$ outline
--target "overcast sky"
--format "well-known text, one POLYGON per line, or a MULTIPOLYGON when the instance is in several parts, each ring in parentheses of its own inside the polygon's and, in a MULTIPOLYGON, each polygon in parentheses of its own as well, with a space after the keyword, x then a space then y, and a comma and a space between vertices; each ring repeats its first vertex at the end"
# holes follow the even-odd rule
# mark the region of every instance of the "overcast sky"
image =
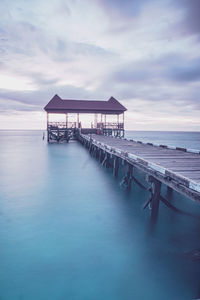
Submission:
POLYGON ((45 115, 42 107, 57 93, 61 98, 106 100, 113 96, 129 109, 126 115, 126 128, 138 130, 200 130, 200 0, 71 0, 0 0, 0 128, 45 128, 45 115))

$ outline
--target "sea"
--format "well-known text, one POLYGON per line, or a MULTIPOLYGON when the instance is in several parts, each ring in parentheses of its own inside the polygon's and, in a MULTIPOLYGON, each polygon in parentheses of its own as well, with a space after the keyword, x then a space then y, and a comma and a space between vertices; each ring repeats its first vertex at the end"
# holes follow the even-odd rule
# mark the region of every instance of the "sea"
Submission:
MULTIPOLYGON (((48 144, 41 131, 0 131, 0 300, 7 300, 191 300, 200 298, 200 260, 195 260, 192 254, 200 249, 200 219, 177 213, 161 203, 157 223, 152 227, 150 221, 150 208, 142 209, 149 195, 148 192, 133 184, 131 191, 126 191, 120 183, 121 179, 113 178, 111 170, 105 168, 80 144, 75 139, 68 143, 48 144)), ((127 131, 126 137, 137 140, 196 149, 200 149, 200 132, 151 132, 127 131)), ((161 193, 176 206, 200 216, 199 204, 175 192, 169 195, 164 186, 161 193)), ((144 182, 144 174, 137 173, 137 179, 144 182)))

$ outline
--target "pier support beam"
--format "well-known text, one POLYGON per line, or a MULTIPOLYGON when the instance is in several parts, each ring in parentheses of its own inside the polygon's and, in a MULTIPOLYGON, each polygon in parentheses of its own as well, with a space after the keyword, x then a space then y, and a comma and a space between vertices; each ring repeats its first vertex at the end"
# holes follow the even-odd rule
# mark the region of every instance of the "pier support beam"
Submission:
POLYGON ((151 191, 152 195, 151 204, 152 202, 151 219, 152 223, 156 223, 158 216, 159 209, 160 197, 161 186, 161 182, 152 176, 149 176, 148 181, 151 182, 151 191))
POLYGON ((66 128, 68 128, 68 114, 66 112, 66 128))
POLYGON ((118 177, 119 165, 119 157, 115 156, 114 158, 113 165, 113 174, 116 179, 118 177))
POLYGON ((79 113, 77 113, 77 126, 75 127, 79 128, 79 113))
POLYGON ((171 195, 173 191, 173 189, 171 187, 167 186, 167 194, 171 196, 171 195))
POLYGON ((132 179, 133 171, 133 166, 129 164, 128 166, 127 179, 127 190, 130 190, 131 188, 132 179))
POLYGON ((49 113, 47 111, 47 129, 48 131, 49 123, 49 113))

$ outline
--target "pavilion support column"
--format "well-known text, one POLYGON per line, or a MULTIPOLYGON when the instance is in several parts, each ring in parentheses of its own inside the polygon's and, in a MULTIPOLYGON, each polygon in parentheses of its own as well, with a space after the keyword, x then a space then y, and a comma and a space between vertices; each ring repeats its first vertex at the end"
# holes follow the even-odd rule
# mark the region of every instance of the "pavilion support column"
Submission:
POLYGON ((49 114, 47 111, 47 140, 49 143, 49 134, 50 136, 49 129, 49 114))
POLYGON ((101 124, 103 120, 103 116, 101 112, 101 124))
POLYGON ((68 114, 66 114, 66 128, 68 128, 68 114))
POLYGON ((124 136, 124 111, 123 113, 123 138, 124 136))
POLYGON ((77 128, 79 128, 79 113, 77 113, 77 128))
POLYGON ((94 115, 94 128, 97 128, 98 116, 98 114, 96 112, 94 115))
POLYGON ((47 129, 48 131, 49 123, 49 113, 47 111, 47 129))
POLYGON ((117 114, 117 133, 116 131, 115 136, 119 136, 120 135, 120 131, 118 130, 120 130, 119 121, 119 114, 117 114))

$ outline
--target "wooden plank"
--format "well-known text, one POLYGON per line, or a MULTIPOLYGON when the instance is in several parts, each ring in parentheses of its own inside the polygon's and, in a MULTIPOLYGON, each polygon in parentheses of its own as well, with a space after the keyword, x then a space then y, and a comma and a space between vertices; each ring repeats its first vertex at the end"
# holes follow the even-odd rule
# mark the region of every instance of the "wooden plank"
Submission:
POLYGON ((182 163, 186 162, 189 163, 189 162, 198 164, 200 163, 200 159, 196 159, 192 158, 191 159, 179 158, 169 158, 171 157, 167 158, 149 158, 149 159, 142 157, 145 159, 151 161, 163 163, 165 162, 182 163))
MULTIPOLYGON (((112 143, 112 145, 117 145, 121 147, 124 147, 124 150, 127 146, 127 150, 130 148, 140 150, 148 150, 148 152, 151 148, 151 151, 156 152, 156 151, 164 153, 174 153, 172 154, 179 153, 183 153, 186 155, 190 154, 190 153, 178 150, 171 149, 154 146, 149 145, 145 144, 141 144, 137 143, 124 140, 110 138, 108 137, 105 138, 104 136, 104 141, 108 144, 112 143)), ((200 154, 195 154, 198 155, 200 154)))
POLYGON ((192 153, 191 154, 187 153, 187 156, 184 152, 180 153, 166 153, 154 152, 154 153, 150 151, 144 151, 146 152, 140 151, 138 151, 128 150, 124 148, 121 147, 119 148, 125 150, 123 151, 128 151, 132 153, 149 157, 155 157, 157 156, 163 158, 161 157, 165 157, 180 158, 178 157, 189 159, 193 158, 195 159, 199 159, 200 161, 200 156, 198 155, 196 155, 192 153))
POLYGON ((172 166, 169 168, 175 172, 184 171, 200 171, 200 166, 172 166))
POLYGON ((185 177, 196 181, 196 180, 200 180, 200 172, 196 171, 198 172, 186 171, 182 171, 180 172, 176 172, 179 173, 183 176, 185 177))
POLYGON ((179 167, 199 167, 200 163, 199 162, 197 163, 195 159, 195 161, 189 160, 191 161, 184 161, 186 160, 180 161, 172 161, 166 160, 168 161, 162 161, 163 165, 166 165, 170 167, 176 166, 179 167))
POLYGON ((200 155, 198 154, 193 153, 179 152, 180 151, 174 152, 176 151, 171 152, 170 150, 164 152, 151 149, 134 149, 131 147, 132 148, 125 147, 121 147, 121 145, 120 144, 120 148, 124 148, 122 149, 133 152, 142 153, 145 155, 146 154, 156 155, 157 154, 161 156, 165 155, 168 156, 177 156, 192 157, 200 158, 200 155))

